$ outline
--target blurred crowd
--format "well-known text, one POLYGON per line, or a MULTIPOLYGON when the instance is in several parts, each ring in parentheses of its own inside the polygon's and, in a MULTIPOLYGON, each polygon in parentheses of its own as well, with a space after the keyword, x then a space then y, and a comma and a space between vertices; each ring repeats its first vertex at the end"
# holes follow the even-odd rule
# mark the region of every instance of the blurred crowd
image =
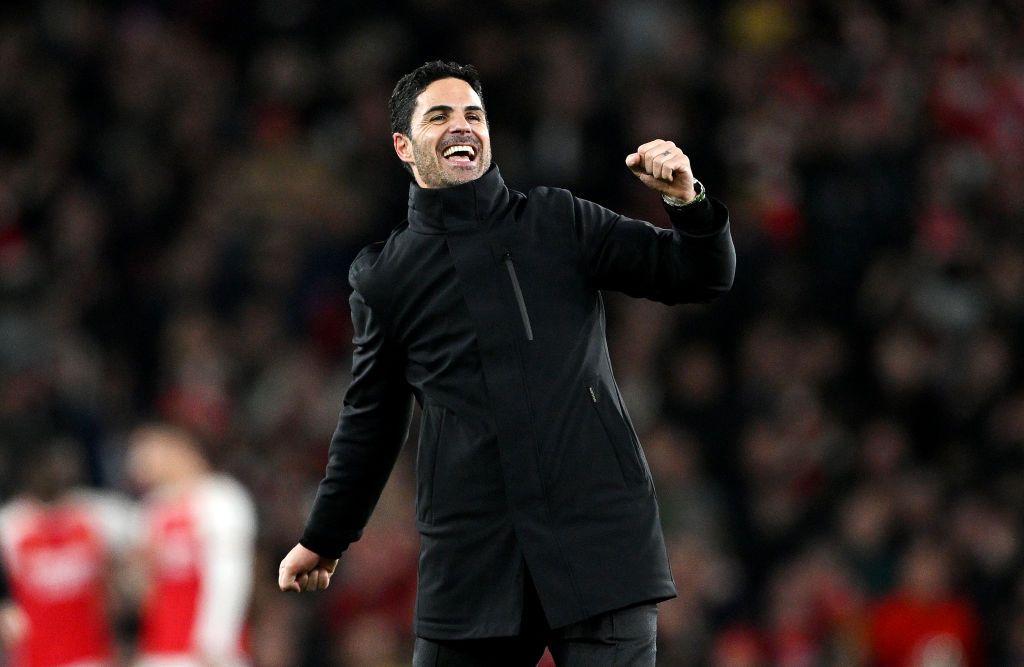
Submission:
MULTIPOLYGON (((557 185, 624 213, 666 224, 660 204, 623 166, 624 156, 646 139, 667 138, 684 147, 707 190, 730 206, 739 261, 734 292, 713 306, 671 308, 608 294, 609 334, 614 366, 655 477, 680 598, 660 606, 659 657, 664 665, 1024 665, 1024 389, 1019 341, 1024 337, 1024 8, 1017 2, 743 0, 678 2, 650 0, 404 0, 388 3, 211 0, 45 1, 4 9, 0 30, 0 501, 16 493, 21 454, 57 437, 77 443, 94 486, 133 494, 125 462, 131 431, 156 417, 193 433, 216 468, 239 479, 255 498, 259 529, 248 641, 255 666, 378 666, 408 663, 417 548, 413 518, 414 446, 407 446, 364 537, 347 552, 329 592, 289 597, 275 590, 277 562, 300 534, 349 376, 348 264, 364 243, 382 238, 404 218, 408 178, 391 149, 385 103, 398 76, 429 59, 472 62, 482 73, 496 161, 511 188, 557 185)), ((131 623, 120 625, 122 643, 133 642, 131 623)))

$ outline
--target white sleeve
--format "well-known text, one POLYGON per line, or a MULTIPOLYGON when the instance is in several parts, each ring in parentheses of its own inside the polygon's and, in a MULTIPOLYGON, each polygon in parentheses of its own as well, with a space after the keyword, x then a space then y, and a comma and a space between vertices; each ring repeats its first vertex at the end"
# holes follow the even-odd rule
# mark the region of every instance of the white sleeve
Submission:
POLYGON ((103 536, 104 542, 112 555, 121 555, 138 541, 141 520, 139 509, 128 497, 113 492, 90 491, 80 491, 75 494, 77 499, 88 506, 103 536))
POLYGON ((21 499, 16 499, 9 502, 0 509, 0 548, 5 565, 9 584, 16 575, 21 566, 18 560, 18 551, 17 546, 26 532, 35 512, 32 508, 32 504, 21 499))
POLYGON ((0 562, 4 562, 5 574, 9 577, 15 566, 14 559, 15 552, 13 546, 14 539, 11 534, 13 532, 11 515, 13 507, 10 504, 0 507, 0 562))
POLYGON ((193 631, 193 644, 203 657, 225 659, 237 655, 239 642, 252 590, 254 567, 254 545, 256 533, 256 514, 250 495, 238 483, 225 477, 215 477, 205 484, 197 499, 193 509, 197 514, 202 554, 201 561, 202 582, 197 619, 193 631))

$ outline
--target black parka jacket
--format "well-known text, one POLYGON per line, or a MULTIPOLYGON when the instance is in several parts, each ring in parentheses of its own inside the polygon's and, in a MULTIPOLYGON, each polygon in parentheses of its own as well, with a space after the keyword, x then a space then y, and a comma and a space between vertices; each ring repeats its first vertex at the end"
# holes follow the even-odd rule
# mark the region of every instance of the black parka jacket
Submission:
POLYGON ((385 242, 369 246, 356 257, 349 273, 354 337, 353 377, 329 451, 328 466, 300 543, 324 557, 335 557, 360 536, 408 432, 413 396, 423 408, 417 455, 417 524, 421 538, 415 632, 427 638, 452 639, 514 635, 519 631, 526 567, 535 585, 550 626, 557 627, 630 604, 675 596, 649 470, 615 381, 607 348, 602 289, 669 303, 706 302, 730 290, 736 260, 725 207, 712 199, 680 209, 667 207, 674 231, 624 217, 558 188, 535 188, 527 195, 507 189, 495 166, 478 180, 445 189, 410 188, 408 219, 385 242))

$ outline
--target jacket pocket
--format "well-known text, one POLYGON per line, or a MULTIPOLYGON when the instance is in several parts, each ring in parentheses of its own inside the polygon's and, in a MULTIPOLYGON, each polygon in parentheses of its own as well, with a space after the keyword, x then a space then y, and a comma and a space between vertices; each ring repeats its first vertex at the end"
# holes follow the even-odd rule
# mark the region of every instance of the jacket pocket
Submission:
POLYGON ((418 443, 416 465, 416 514, 419 521, 426 523, 433 523, 434 490, 439 454, 446 412, 443 408, 425 403, 421 423, 421 430, 418 443))
POLYGON ((587 386, 587 398, 595 410, 614 453, 625 481, 629 486, 646 485, 647 479, 645 468, 640 458, 639 447, 631 427, 627 424, 610 398, 602 395, 599 383, 594 383, 587 386))
POLYGON ((531 323, 525 301, 512 256, 511 251, 506 249, 503 255, 503 261, 509 275, 520 316, 523 325, 525 336, 528 341, 533 341, 533 335, 531 323))

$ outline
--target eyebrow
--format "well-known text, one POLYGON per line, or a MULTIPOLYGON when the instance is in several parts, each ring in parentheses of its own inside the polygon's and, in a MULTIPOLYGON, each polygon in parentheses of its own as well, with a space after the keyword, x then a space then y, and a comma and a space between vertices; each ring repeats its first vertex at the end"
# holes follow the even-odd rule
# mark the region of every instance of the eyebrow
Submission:
MULTIPOLYGON (((454 110, 453 107, 446 105, 435 105, 424 111, 423 116, 425 116, 433 112, 438 111, 450 112, 454 110)), ((464 111, 475 111, 484 112, 483 107, 472 105, 464 107, 464 111)))

